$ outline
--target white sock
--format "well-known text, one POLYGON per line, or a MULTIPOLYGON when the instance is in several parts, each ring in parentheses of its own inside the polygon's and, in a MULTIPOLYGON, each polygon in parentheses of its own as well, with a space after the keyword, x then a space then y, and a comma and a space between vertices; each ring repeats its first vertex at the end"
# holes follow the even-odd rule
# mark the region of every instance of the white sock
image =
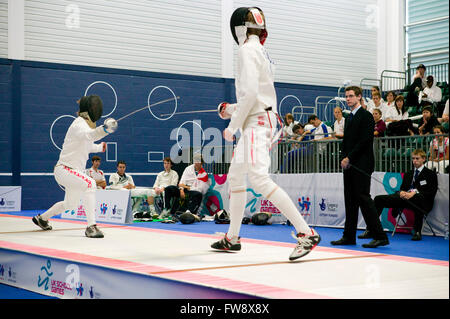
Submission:
POLYGON ((273 203, 275 207, 277 207, 280 212, 290 221, 295 228, 298 234, 300 232, 308 235, 312 234, 311 228, 308 225, 290 198, 284 190, 277 186, 276 185, 277 189, 270 194, 268 200, 273 203))
POLYGON ((96 224, 95 215, 95 191, 88 191, 83 194, 83 197, 82 202, 85 209, 85 211, 87 219, 87 223, 88 227, 93 225, 96 224))
POLYGON ((230 198, 230 221, 229 228, 227 233, 227 237, 231 239, 232 238, 239 235, 240 229, 245 208, 247 195, 246 193, 246 189, 231 191, 230 198))
POLYGON ((53 206, 44 213, 41 216, 42 219, 46 221, 52 217, 59 214, 63 213, 65 209, 64 202, 65 201, 62 201, 55 203, 53 206))

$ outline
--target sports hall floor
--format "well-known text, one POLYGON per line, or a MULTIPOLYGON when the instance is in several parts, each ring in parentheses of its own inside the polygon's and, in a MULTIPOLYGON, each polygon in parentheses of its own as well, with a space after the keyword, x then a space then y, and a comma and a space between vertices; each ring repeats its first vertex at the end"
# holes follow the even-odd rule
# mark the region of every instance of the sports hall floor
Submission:
MULTIPOLYGON (((306 293, 307 298, 368 299, 428 299, 449 299, 448 267, 449 255, 449 242, 441 237, 423 236, 422 241, 412 242, 410 234, 396 233, 393 237, 389 234, 390 245, 373 249, 366 249, 360 246, 370 240, 357 240, 357 245, 341 247, 331 246, 330 241, 340 238, 342 234, 342 228, 315 227, 323 239, 320 244, 313 252, 301 259, 294 265, 288 263, 288 256, 294 244, 290 234, 294 227, 280 224, 263 226, 249 225, 242 225, 241 233, 243 249, 238 253, 229 254, 213 253, 208 245, 215 240, 214 236, 215 232, 226 232, 228 225, 211 222, 202 222, 186 225, 180 223, 168 224, 157 222, 136 222, 132 224, 113 224, 123 226, 122 230, 103 224, 105 236, 120 236, 119 231, 127 231, 138 235, 141 242, 144 237, 149 237, 148 250, 158 246, 158 236, 165 238, 166 249, 160 255, 170 255, 170 246, 167 242, 168 235, 180 236, 172 245, 175 255, 182 249, 189 249, 189 241, 196 245, 195 251, 199 252, 196 260, 195 253, 183 255, 177 261, 159 258, 155 265, 173 268, 180 267, 189 268, 193 271, 208 271, 216 276, 228 277, 234 280, 242 280, 255 283, 260 281, 251 277, 257 268, 261 276, 270 277, 271 270, 279 281, 279 287, 285 290, 285 294, 264 296, 257 296, 264 298, 299 298, 306 293), (362 278, 356 279, 356 273, 352 274, 352 268, 370 272, 375 265, 380 273, 380 289, 374 289, 372 293, 362 278), (328 273, 322 281, 314 274, 315 270, 328 273), (286 289, 291 281, 296 283, 297 288, 286 289), (298 288, 301 293, 290 296, 286 294, 294 291, 298 288), (341 281, 353 281, 343 288, 341 281), (210 268, 208 264, 208 258, 212 258, 210 268), (336 285, 329 285, 334 280, 336 285), (303 280, 295 281, 303 276, 303 280), (307 289, 313 285, 315 289, 307 289)), ((8 228, 0 222, 0 242, 14 241, 21 244, 21 231, 30 233, 36 241, 25 244, 45 246, 40 230, 31 222, 31 217, 43 211, 22 211, 1 214, 0 219, 9 221, 8 228)), ((0 284, 0 299, 43 299, 52 298, 22 289, 0 284)), ((55 230, 67 221, 56 217, 53 223, 55 230)), ((273 278, 262 280, 262 283, 275 285, 273 278)), ((76 234, 84 236, 81 223, 76 234)), ((64 231, 56 232, 58 236, 64 236, 64 231)), ((133 239, 129 237, 129 243, 133 244, 133 239)), ((93 244, 98 239, 92 239, 93 244)), ((359 229, 358 234, 364 231, 359 229)))

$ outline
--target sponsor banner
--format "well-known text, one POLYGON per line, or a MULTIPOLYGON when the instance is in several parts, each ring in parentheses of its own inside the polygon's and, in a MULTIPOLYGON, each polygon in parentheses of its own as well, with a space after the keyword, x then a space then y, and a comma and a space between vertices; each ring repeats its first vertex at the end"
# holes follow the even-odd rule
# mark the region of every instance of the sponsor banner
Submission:
POLYGON ((238 293, 234 294, 220 289, 215 289, 158 277, 131 272, 63 259, 0 248, 0 283, 24 289, 44 295, 65 299, 136 299, 140 298, 153 299, 180 299, 188 297, 195 299, 215 298, 220 299, 228 297, 236 298, 241 297, 238 293))
POLYGON ((20 186, 0 186, 0 212, 4 212, 19 211, 21 210, 21 199, 22 187, 20 186))
MULTIPOLYGON (((285 190, 296 206, 299 212, 309 225, 340 227, 345 227, 345 208, 343 178, 341 173, 314 173, 312 174, 271 174, 270 176, 281 188, 285 190)), ((227 175, 210 175, 211 186, 203 201, 201 213, 205 215, 213 215, 220 209, 229 210, 229 196, 227 175)), ((445 222, 448 223, 449 183, 447 174, 438 174, 438 181, 439 188, 436 195, 434 207, 427 220, 437 234, 443 235, 445 222)), ((285 223, 286 219, 271 202, 253 190, 251 184, 247 183, 247 196, 244 216, 251 217, 255 213, 260 211, 273 213, 272 223, 285 223)), ((377 195, 392 194, 400 190, 403 174, 395 173, 373 172, 371 182, 371 195, 373 200, 377 195)), ((396 222, 392 215, 392 209, 384 208, 380 219, 385 230, 393 230, 396 222)), ((413 227, 414 221, 414 212, 405 209, 402 216, 406 222, 400 222, 399 226, 413 227)), ((366 226, 360 211, 357 227, 363 230, 366 226)), ((432 233, 425 223, 423 233, 428 234, 432 233)), ((398 232, 412 232, 407 228, 403 229, 399 228, 398 232)))
MULTIPOLYGON (((95 205, 96 222, 128 223, 133 223, 133 218, 131 210, 131 196, 129 190, 96 190, 96 207, 95 205)), ((67 210, 61 214, 61 218, 75 219, 80 220, 86 220, 86 213, 81 198, 80 204, 76 210, 67 210)))

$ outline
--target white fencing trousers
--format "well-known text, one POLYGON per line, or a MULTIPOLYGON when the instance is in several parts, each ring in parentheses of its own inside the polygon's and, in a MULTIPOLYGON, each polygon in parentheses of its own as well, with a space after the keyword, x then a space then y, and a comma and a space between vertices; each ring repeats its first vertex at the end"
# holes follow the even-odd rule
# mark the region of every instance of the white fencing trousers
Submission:
POLYGON ((55 167, 54 172, 55 180, 65 188, 65 196, 64 200, 55 204, 41 216, 45 221, 54 216, 61 213, 65 210, 77 210, 81 199, 81 203, 84 207, 87 219, 88 226, 94 225, 96 223, 95 218, 95 198, 96 184, 95 180, 88 176, 84 172, 61 165, 55 167))
POLYGON ((272 202, 285 217, 290 220, 297 232, 310 234, 311 230, 286 192, 273 182, 269 175, 270 161, 270 147, 273 131, 260 116, 258 123, 266 125, 252 125, 245 128, 236 146, 229 170, 228 179, 230 190, 230 223, 229 230, 227 234, 229 238, 239 235, 241 223, 244 213, 246 202, 246 174, 254 190, 259 193, 272 202))

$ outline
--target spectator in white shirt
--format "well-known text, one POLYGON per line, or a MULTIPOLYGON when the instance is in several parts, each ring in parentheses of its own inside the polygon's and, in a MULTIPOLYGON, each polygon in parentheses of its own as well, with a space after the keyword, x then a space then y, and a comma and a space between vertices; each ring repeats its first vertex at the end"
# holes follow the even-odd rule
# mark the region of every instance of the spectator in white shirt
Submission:
MULTIPOLYGON (((133 205, 132 210, 134 214, 140 213, 140 208, 142 197, 149 203, 149 198, 154 194, 152 188, 136 188, 134 181, 131 175, 125 173, 126 167, 126 161, 120 160, 117 164, 117 172, 110 176, 108 189, 117 190, 129 190, 131 193, 131 197, 134 201, 133 205)), ((153 218, 158 215, 154 209, 153 204, 153 211, 150 206, 150 212, 153 218)))
POLYGON ((381 97, 381 95, 380 88, 377 86, 372 86, 371 91, 371 93, 372 99, 368 99, 368 101, 366 109, 370 111, 370 109, 374 107, 374 101, 373 99, 375 94, 379 94, 378 95, 380 98, 380 103, 384 103, 384 101, 381 97))
POLYGON ((179 199, 183 200, 187 198, 186 208, 186 212, 194 215, 197 221, 201 220, 197 213, 202 201, 203 197, 208 191, 210 185, 208 175, 202 166, 203 164, 203 160, 200 154, 194 154, 194 163, 185 168, 179 183, 178 188, 168 187, 166 189, 166 201, 170 201, 174 200, 170 210, 170 214, 174 215, 179 207, 179 199))
MULTIPOLYGON (((384 103, 382 103, 382 101, 380 93, 376 92, 372 94, 372 102, 373 102, 369 108, 368 107, 369 112, 373 114, 373 110, 375 109, 379 109, 380 110, 382 114, 386 114, 384 103)), ((384 120, 385 118, 383 117, 382 119, 384 120)))
POLYGON ((385 117, 385 121, 387 128, 387 136, 399 136, 414 135, 413 128, 411 120, 408 119, 409 115, 406 109, 404 97, 402 95, 398 95, 395 100, 395 109, 388 109, 387 113, 385 117))
POLYGON ((294 118, 292 114, 291 113, 287 113, 285 116, 285 124, 283 128, 283 132, 284 136, 288 138, 293 136, 294 135, 293 130, 294 125, 298 124, 298 122, 294 120, 294 118))
POLYGON ((386 101, 384 104, 384 111, 386 112, 390 109, 395 108, 395 100, 396 96, 394 91, 389 91, 386 96, 386 101))
MULTIPOLYGON (((315 128, 314 132, 313 133, 314 137, 314 141, 321 141, 335 138, 332 135, 333 131, 330 127, 326 125, 315 115, 311 115, 308 121, 312 123, 315 128)), ((325 153, 327 147, 327 143, 324 143, 320 142, 317 148, 319 154, 324 154, 324 151, 325 153)))
POLYGON ((173 162, 170 157, 166 157, 163 161, 164 165, 164 171, 158 173, 156 180, 153 186, 153 191, 151 196, 149 197, 148 201, 151 211, 154 206, 154 197, 159 195, 163 196, 164 200, 164 205, 163 216, 167 214, 168 209, 171 207, 170 202, 168 199, 168 196, 164 196, 166 188, 175 188, 176 190, 179 177, 177 172, 172 169, 173 162))
POLYGON ((439 102, 442 100, 442 93, 440 88, 436 86, 433 76, 429 75, 426 79, 426 87, 419 94, 419 102, 423 106, 424 106, 439 102))
POLYGON ((99 167, 101 163, 101 158, 96 155, 91 158, 92 166, 91 168, 86 171, 87 175, 95 180, 97 187, 97 189, 105 189, 106 185, 106 180, 103 171, 99 169, 99 167))
POLYGON ((336 107, 334 110, 334 114, 335 120, 333 128, 334 128, 335 136, 337 138, 343 138, 344 134, 344 131, 345 119, 343 116, 342 110, 340 107, 336 107))

